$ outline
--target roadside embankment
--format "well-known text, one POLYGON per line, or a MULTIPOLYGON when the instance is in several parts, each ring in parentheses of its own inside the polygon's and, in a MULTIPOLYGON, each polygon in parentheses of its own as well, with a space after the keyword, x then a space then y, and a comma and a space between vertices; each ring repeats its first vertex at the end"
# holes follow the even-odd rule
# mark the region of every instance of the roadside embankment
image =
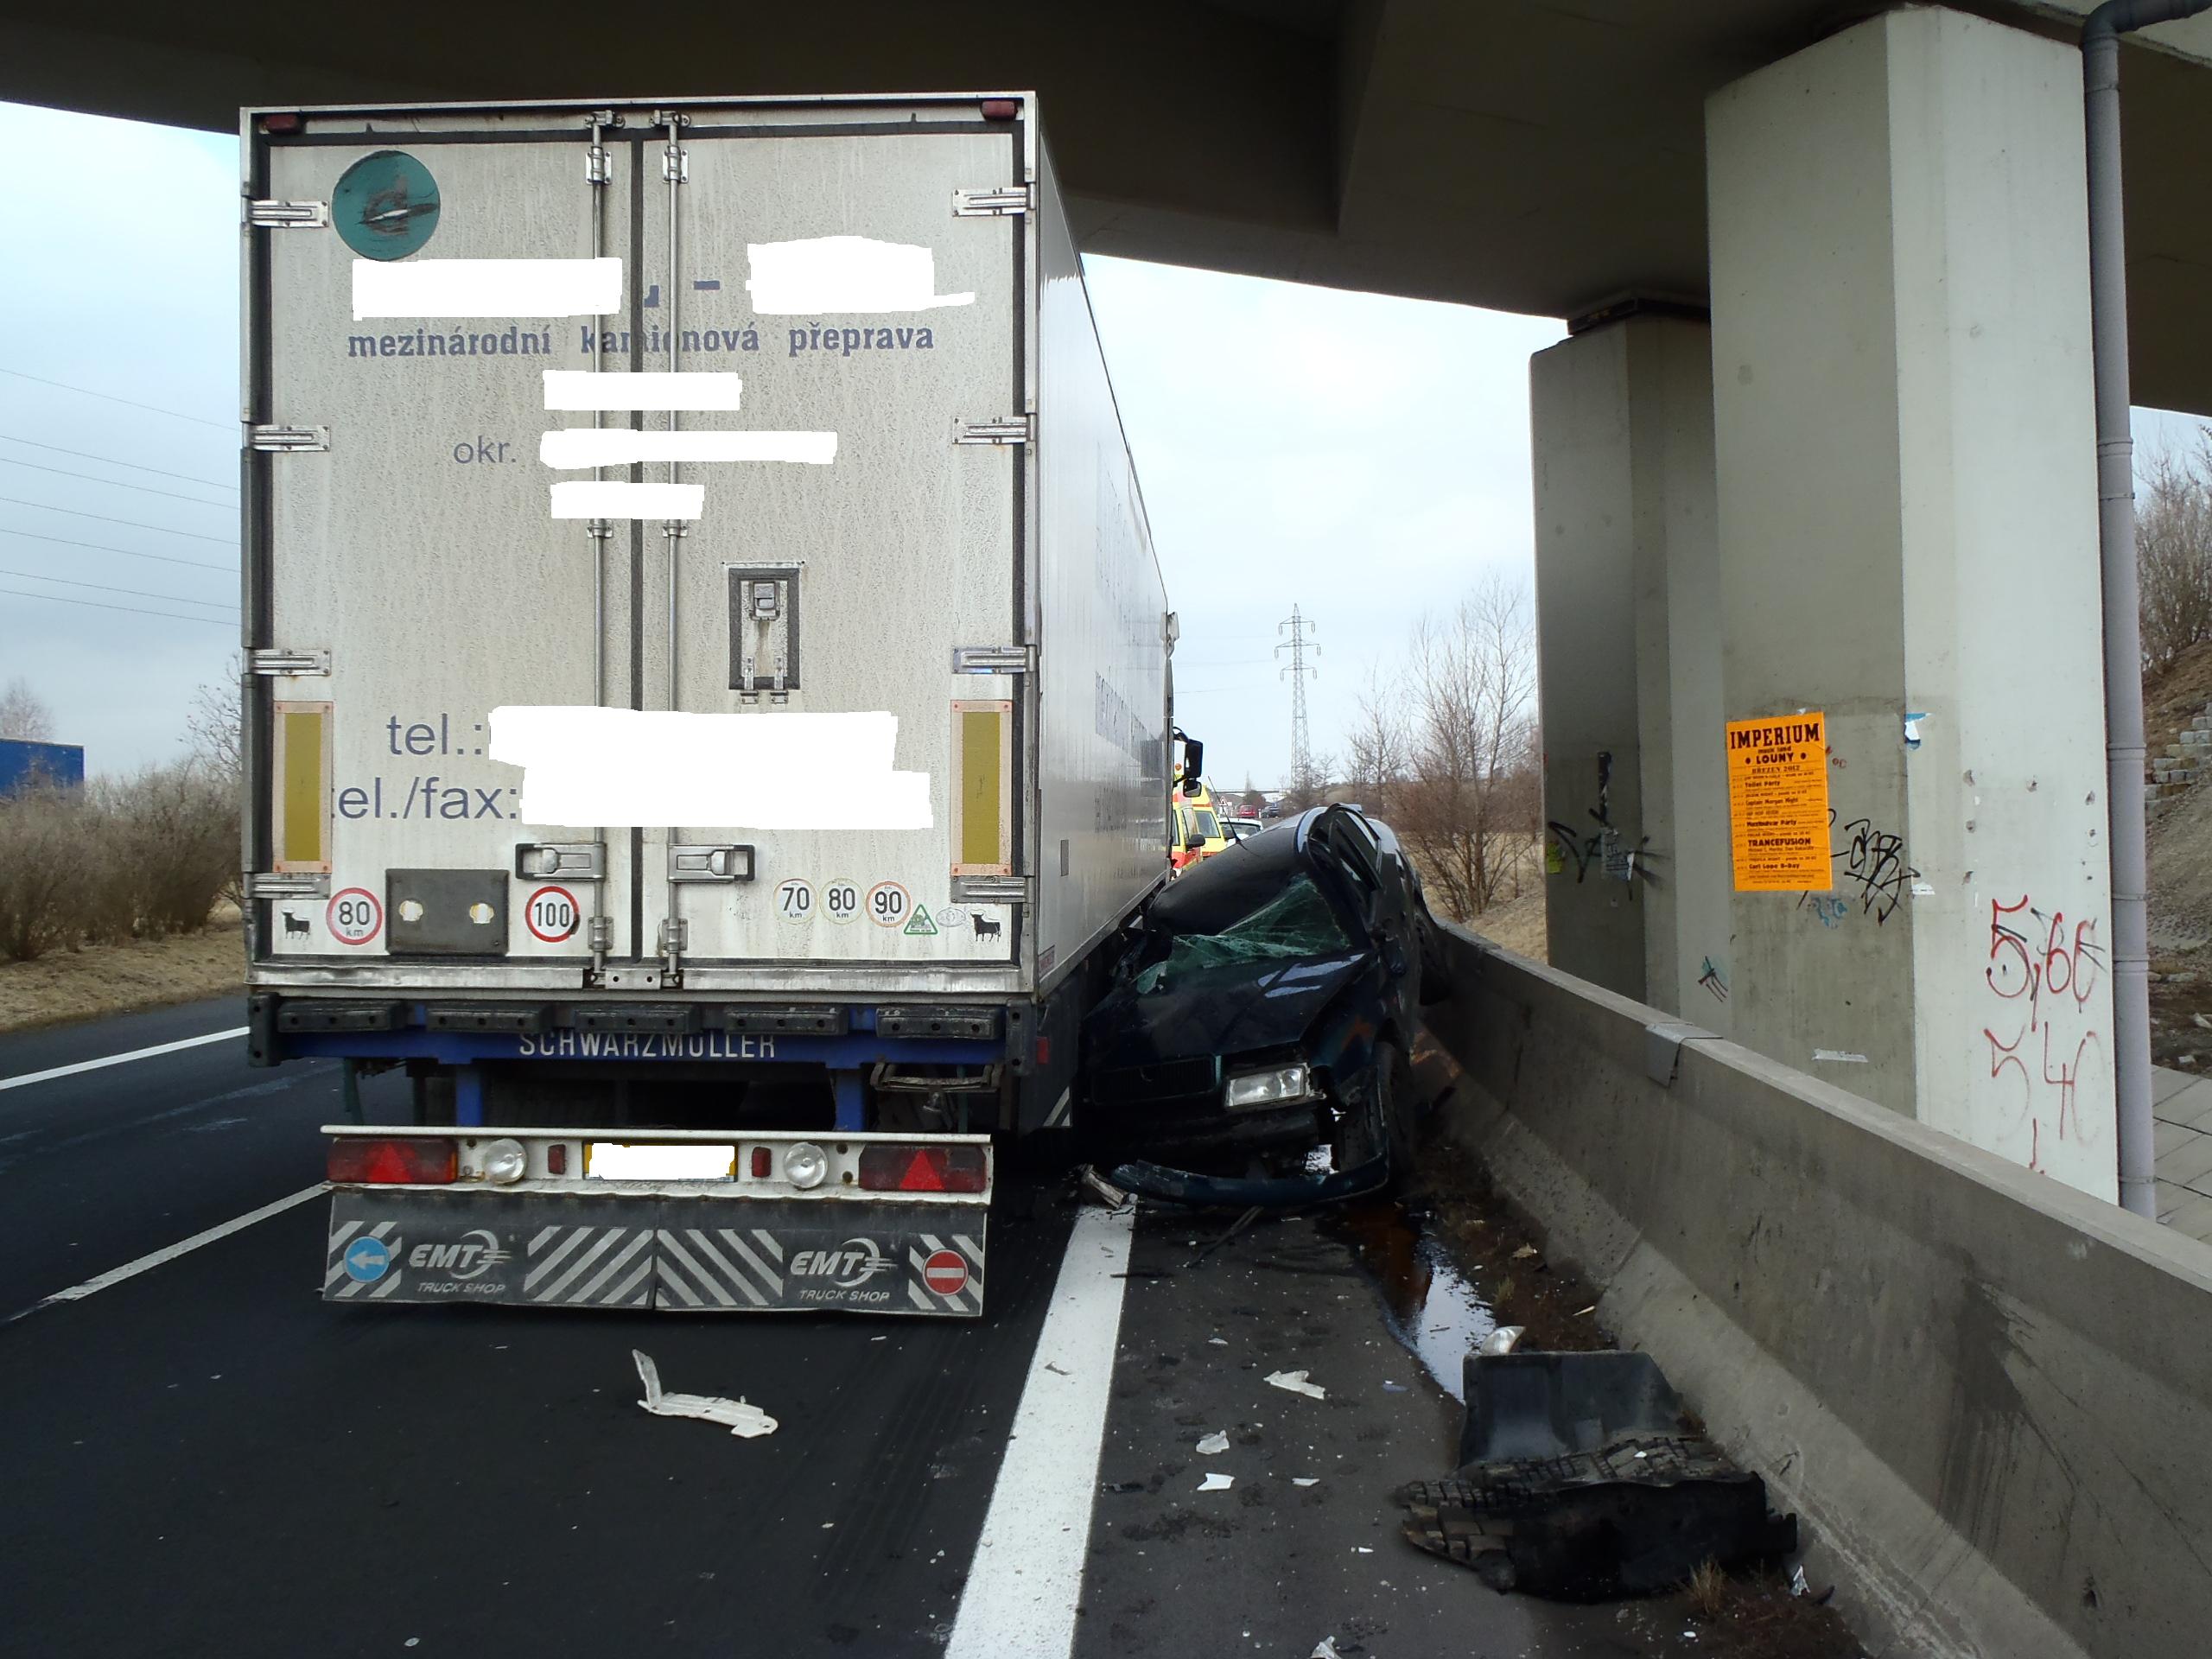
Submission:
POLYGON ((1876 1650, 1932 1655, 2133 1656, 2197 1651, 2212 1607, 2212 1250, 1622 997, 1452 930, 1456 992, 1427 1022, 1465 1071, 1440 1126, 1603 1291, 1599 1317, 1625 1344, 1651 1352, 1719 1440, 1804 1517, 1813 1577, 1835 1576, 1844 1611, 1876 1650))

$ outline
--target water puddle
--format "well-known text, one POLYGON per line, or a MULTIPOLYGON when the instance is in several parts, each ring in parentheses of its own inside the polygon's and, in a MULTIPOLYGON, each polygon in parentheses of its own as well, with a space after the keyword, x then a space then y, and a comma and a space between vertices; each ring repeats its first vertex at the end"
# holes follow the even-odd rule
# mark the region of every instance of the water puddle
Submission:
POLYGON ((1331 1212, 1322 1225, 1348 1244, 1377 1285, 1390 1331, 1454 1400, 1464 1401, 1462 1361, 1498 1325, 1494 1313, 1430 1230, 1433 1215, 1394 1200, 1375 1199, 1342 1205, 1331 1212))

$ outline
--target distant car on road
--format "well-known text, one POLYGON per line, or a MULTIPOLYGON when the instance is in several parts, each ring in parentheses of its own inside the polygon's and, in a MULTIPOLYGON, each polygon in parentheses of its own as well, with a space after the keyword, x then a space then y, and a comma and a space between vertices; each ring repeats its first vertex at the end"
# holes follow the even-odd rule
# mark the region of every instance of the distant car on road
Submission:
POLYGON ((1388 827, 1343 806, 1313 808, 1226 857, 1198 864, 1151 901, 1129 926, 1107 992, 1084 1025, 1085 1132, 1116 1166, 1116 1183, 1168 1199, 1235 1205, 1307 1203, 1381 1188, 1411 1166, 1417 1116, 1409 1056, 1421 1003, 1447 990, 1440 939, 1415 874, 1388 827))

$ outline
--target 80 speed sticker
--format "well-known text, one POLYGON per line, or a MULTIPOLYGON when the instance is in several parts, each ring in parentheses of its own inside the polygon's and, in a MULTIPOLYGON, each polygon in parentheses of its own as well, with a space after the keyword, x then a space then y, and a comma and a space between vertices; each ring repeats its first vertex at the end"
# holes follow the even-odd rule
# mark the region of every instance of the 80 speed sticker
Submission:
POLYGON ((850 923, 860 912, 861 894, 856 885, 848 880, 833 880, 824 885, 821 896, 823 911, 832 923, 842 925, 850 923))
POLYGON ((384 916, 380 901, 365 888, 348 887, 333 895, 327 907, 326 923, 336 942, 355 947, 371 943, 381 929, 384 916))

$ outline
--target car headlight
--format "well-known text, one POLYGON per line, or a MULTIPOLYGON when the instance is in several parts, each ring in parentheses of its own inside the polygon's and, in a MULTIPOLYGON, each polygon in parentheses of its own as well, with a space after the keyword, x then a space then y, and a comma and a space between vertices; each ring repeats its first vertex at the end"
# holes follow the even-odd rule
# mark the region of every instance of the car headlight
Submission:
POLYGON ((1304 1062, 1231 1076, 1225 1085, 1224 1107, 1229 1110, 1252 1109, 1300 1102, 1314 1097, 1309 1067, 1304 1062))

